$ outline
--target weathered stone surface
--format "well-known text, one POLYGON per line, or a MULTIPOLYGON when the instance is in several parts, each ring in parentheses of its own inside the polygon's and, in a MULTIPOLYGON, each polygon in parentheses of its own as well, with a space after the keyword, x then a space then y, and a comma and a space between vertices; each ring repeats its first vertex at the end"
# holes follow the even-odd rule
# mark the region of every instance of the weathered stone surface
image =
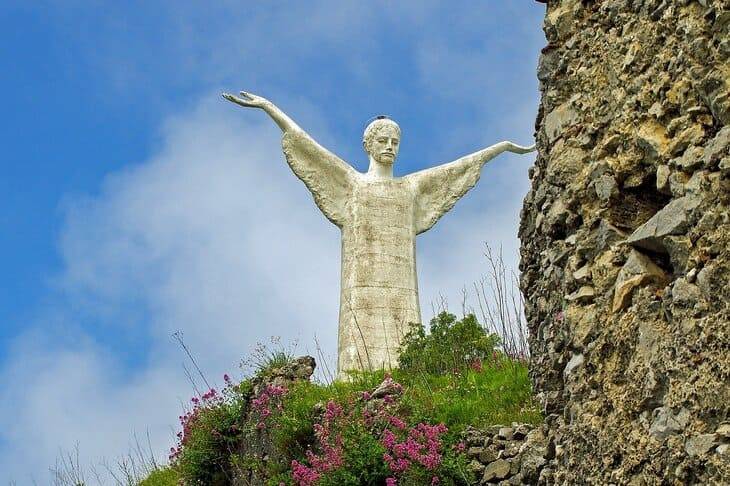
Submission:
POLYGON ((701 293, 699 287, 689 282, 683 278, 676 280, 672 286, 672 299, 674 303, 683 306, 691 306, 698 302, 701 298, 701 293))
POLYGON ((659 267, 645 255, 635 250, 632 250, 626 262, 617 276, 616 281, 612 308, 612 312, 616 312, 624 308, 629 305, 631 296, 636 288, 652 283, 659 285, 664 285, 667 281, 667 277, 664 271, 659 267))
POLYGON ((584 303, 592 301, 595 295, 595 289, 590 286, 582 286, 581 288, 566 297, 566 300, 571 302, 576 301, 574 302, 584 303))
POLYGON ((651 219, 637 229, 628 237, 627 242, 638 248, 643 248, 652 251, 666 253, 666 248, 664 244, 663 238, 670 235, 676 235, 684 233, 688 229, 693 211, 699 206, 701 202, 699 198, 695 196, 684 196, 671 202, 654 215, 651 219))
POLYGON ((618 189, 617 184, 615 180, 612 176, 608 175, 603 175, 595 181, 594 186, 597 195, 602 201, 607 201, 618 194, 618 189))
POLYGON ((514 432, 514 429, 510 427, 503 427, 499 429, 498 436, 501 439, 507 440, 511 440, 513 436, 514 432))
POLYGON ((548 448, 543 425, 537 427, 527 424, 523 424, 512 422, 511 426, 497 425, 482 430, 469 427, 462 433, 462 440, 466 443, 487 445, 473 446, 467 450, 467 456, 472 460, 466 468, 476 473, 479 484, 537 484, 542 469, 547 462, 548 448))
POLYGON ((658 407, 654 412, 654 418, 650 427, 650 433, 657 439, 662 440, 670 435, 679 433, 683 431, 687 425, 689 418, 689 412, 685 409, 681 409, 677 414, 673 413, 671 409, 667 407, 658 407))
POLYGON ((695 436, 688 439, 685 445, 685 449, 690 456, 704 455, 710 452, 717 444, 717 438, 715 434, 701 434, 696 436, 695 436))
POLYGON ((578 114, 572 105, 572 99, 554 110, 545 117, 545 130, 549 141, 552 142, 562 133, 564 129, 575 123, 578 119, 578 114))
POLYGON ((574 354, 568 362, 565 367, 562 374, 566 377, 569 375, 584 362, 584 356, 581 354, 574 354))
POLYGON ((510 470, 510 463, 503 459, 499 459, 487 465, 484 471, 482 479, 482 483, 492 482, 495 480, 500 480, 508 477, 510 470))
POLYGON ((524 475, 524 484, 730 484, 729 440, 714 432, 730 421, 730 284, 730 127, 730 17, 726 0, 607 0, 601 1, 557 0, 548 2, 544 26, 548 45, 541 57, 538 76, 542 96, 536 126, 539 157, 530 172, 532 186, 524 202, 521 223, 521 281, 530 333, 531 377, 546 418, 546 461, 535 475, 524 475), (591 298, 577 298, 587 285, 594 289, 591 298), (556 207, 555 216, 546 227, 548 209, 556 207))
POLYGON ((706 145, 703 155, 703 161, 705 166, 709 168, 714 164, 727 155, 730 149, 730 127, 725 127, 718 132, 713 140, 706 145))

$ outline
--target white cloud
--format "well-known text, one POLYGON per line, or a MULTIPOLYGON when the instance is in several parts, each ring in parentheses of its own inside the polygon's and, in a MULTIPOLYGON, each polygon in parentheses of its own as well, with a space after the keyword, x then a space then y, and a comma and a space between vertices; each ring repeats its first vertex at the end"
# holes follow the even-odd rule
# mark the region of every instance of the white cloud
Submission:
POLYGON ((85 464, 99 465, 104 459, 112 463, 134 447, 135 432, 146 448, 146 430, 150 433, 152 448, 162 455, 175 434, 170 427, 176 415, 186 385, 178 370, 157 362, 129 378, 123 377, 122 366, 114 356, 87 340, 72 347, 59 348, 58 343, 35 331, 20 339, 0 376, 5 391, 0 399, 2 438, 0 445, 0 469, 3 481, 16 480, 18 484, 30 484, 32 479, 41 484, 51 484, 49 471, 60 451, 70 452, 78 444, 85 464))
POLYGON ((154 432, 154 443, 158 446, 170 437, 160 424, 175 425, 179 397, 193 393, 179 364, 184 358, 169 336, 180 329, 202 366, 214 379, 229 371, 258 342, 280 334, 287 341, 298 338, 312 350, 315 331, 328 349, 333 349, 337 317, 339 239, 337 229, 319 215, 309 193, 289 171, 281 155, 278 130, 264 119, 232 110, 215 96, 205 99, 197 109, 171 120, 163 131, 163 148, 148 161, 108 177, 98 197, 69 203, 61 248, 67 270, 57 283, 83 312, 94 313, 107 334, 124 339, 128 332, 141 332, 148 348, 143 367, 117 377, 104 371, 124 367, 121 358, 88 337, 81 343, 26 338, 15 346, 16 354, 8 358, 2 382, 24 389, 23 407, 0 417, 0 434, 9 442, 32 436, 27 448, 17 447, 2 472, 20 477, 22 471, 37 470, 38 464, 52 464, 58 447, 78 440, 82 449, 113 457, 124 451, 132 430, 143 432, 148 425, 154 432), (146 318, 139 323, 125 311, 128 305, 146 308, 146 318))

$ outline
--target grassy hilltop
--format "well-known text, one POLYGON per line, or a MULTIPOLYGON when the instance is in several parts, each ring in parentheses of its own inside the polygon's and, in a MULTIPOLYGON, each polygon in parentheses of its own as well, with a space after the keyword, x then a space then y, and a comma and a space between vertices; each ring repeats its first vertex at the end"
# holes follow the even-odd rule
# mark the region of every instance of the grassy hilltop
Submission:
POLYGON ((278 376, 292 358, 282 353, 271 353, 252 377, 236 384, 225 376, 226 386, 222 391, 212 390, 192 399, 189 410, 182 416, 178 443, 171 451, 169 465, 155 470, 139 484, 146 486, 189 484, 193 485, 258 484, 310 486, 316 485, 401 484, 472 484, 475 478, 469 466, 463 439, 465 430, 515 422, 538 423, 543 420, 533 401, 525 357, 514 352, 515 346, 503 346, 498 336, 490 333, 470 314, 460 320, 445 311, 433 319, 428 332, 415 325, 403 342, 399 369, 387 373, 382 370, 354 374, 348 382, 315 383, 308 380, 282 381, 278 376))

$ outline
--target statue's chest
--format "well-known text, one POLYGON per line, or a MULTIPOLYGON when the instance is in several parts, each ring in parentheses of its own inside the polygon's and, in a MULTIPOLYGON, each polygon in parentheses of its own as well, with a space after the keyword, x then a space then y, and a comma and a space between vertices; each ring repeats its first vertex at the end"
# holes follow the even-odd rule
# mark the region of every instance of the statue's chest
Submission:
POLYGON ((374 181, 362 182, 355 187, 349 202, 352 225, 359 227, 365 226, 369 228, 382 230, 389 228, 411 231, 413 227, 414 205, 414 198, 410 186, 407 182, 397 179, 385 181, 374 181))

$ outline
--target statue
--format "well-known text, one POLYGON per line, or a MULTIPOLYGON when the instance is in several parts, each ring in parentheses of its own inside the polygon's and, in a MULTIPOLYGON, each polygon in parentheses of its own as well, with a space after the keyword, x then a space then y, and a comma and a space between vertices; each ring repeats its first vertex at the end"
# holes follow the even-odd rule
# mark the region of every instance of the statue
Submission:
POLYGON ((489 160, 506 151, 523 154, 535 150, 535 146, 525 147, 504 141, 451 162, 402 177, 393 177, 393 165, 398 154, 401 130, 394 120, 378 116, 364 131, 363 146, 369 158, 369 170, 364 175, 317 143, 287 115, 267 99, 242 91, 239 96, 223 94, 224 98, 243 107, 259 108, 268 114, 283 132, 283 151, 292 170, 311 192, 318 207, 331 222, 340 228, 342 233, 341 288, 338 339, 338 377, 345 378, 347 371, 397 367, 399 344, 411 323, 421 323, 415 257, 415 240, 417 235, 430 229, 479 180, 481 167, 489 160))

